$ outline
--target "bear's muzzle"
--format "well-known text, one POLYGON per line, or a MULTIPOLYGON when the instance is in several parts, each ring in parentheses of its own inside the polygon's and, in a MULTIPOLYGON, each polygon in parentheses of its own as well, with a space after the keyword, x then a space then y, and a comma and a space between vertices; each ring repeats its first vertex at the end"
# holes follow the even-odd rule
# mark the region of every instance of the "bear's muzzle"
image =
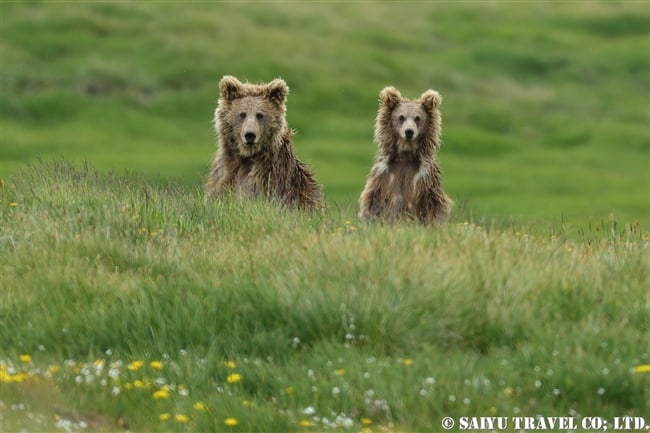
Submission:
POLYGON ((251 132, 247 132, 244 136, 245 142, 247 145, 251 146, 255 144, 256 138, 256 134, 251 132))

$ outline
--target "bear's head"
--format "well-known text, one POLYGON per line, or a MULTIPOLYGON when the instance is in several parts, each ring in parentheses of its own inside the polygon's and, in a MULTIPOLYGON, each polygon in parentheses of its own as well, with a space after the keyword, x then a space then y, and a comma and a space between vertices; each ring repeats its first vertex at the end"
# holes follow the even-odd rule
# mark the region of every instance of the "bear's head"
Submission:
POLYGON ((380 106, 376 120, 375 133, 375 140, 383 152, 394 153, 413 153, 422 156, 438 149, 440 144, 441 121, 439 107, 442 101, 440 94, 434 90, 430 89, 424 92, 419 99, 411 100, 402 97, 399 91, 391 86, 383 89, 380 93, 380 106))
POLYGON ((282 79, 276 79, 266 84, 259 84, 243 83, 233 76, 224 76, 220 82, 220 98, 215 114, 215 126, 224 139, 223 145, 230 146, 244 157, 250 157, 274 145, 287 129, 286 118, 286 99, 290 89, 282 79))

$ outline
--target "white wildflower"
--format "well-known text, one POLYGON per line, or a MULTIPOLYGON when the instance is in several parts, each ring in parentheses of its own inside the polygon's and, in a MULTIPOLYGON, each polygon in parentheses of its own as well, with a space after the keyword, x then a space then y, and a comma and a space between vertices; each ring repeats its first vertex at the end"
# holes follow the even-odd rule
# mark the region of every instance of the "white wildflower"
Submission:
POLYGON ((305 415, 310 416, 314 414, 315 413, 315 409, 311 406, 308 406, 301 412, 305 415))

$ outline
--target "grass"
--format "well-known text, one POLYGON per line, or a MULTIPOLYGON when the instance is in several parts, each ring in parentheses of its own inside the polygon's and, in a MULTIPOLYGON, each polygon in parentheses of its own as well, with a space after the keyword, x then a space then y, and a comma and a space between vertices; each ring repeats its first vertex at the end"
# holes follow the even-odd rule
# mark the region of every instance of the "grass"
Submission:
POLYGON ((648 228, 649 143, 648 120, 650 14, 644 2, 558 2, 551 3, 417 2, 402 4, 384 2, 254 3, 157 2, 1 2, 0 52, 2 67, 0 173, 6 183, 19 167, 38 158, 88 161, 103 172, 124 169, 143 173, 149 181, 175 180, 192 187, 202 185, 215 147, 211 123, 220 76, 230 74, 256 82, 282 76, 292 88, 288 103, 288 124, 297 129, 296 152, 313 167, 332 204, 356 203, 375 153, 372 137, 378 94, 385 85, 394 85, 411 98, 432 86, 443 94, 444 145, 440 155, 446 189, 455 200, 489 219, 512 218, 521 221, 567 221, 579 225, 588 220, 615 220, 648 228))
POLYGON ((34 165, 16 174, 2 192, 0 206, 2 291, 0 349, 2 431, 32 430, 153 431, 436 431, 443 416, 598 416, 606 418, 647 415, 650 382, 647 337, 650 327, 648 234, 639 227, 603 221, 568 233, 562 225, 540 227, 501 222, 478 224, 459 210, 450 222, 429 228, 405 223, 394 226, 358 224, 355 208, 331 207, 323 214, 310 215, 281 209, 264 202, 206 201, 202 189, 173 182, 152 184, 138 175, 97 173, 91 166, 60 162, 34 165))

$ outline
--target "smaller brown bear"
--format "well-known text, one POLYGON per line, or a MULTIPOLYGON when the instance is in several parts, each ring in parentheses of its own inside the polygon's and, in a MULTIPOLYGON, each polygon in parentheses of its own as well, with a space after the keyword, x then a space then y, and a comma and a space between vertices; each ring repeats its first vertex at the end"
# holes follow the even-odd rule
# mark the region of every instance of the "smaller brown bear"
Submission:
POLYGON ((366 220, 382 219, 392 221, 403 218, 414 218, 425 224, 445 218, 449 213, 452 202, 443 190, 441 182, 441 172, 438 166, 436 154, 441 144, 441 116, 438 108, 442 99, 437 91, 427 90, 416 100, 410 100, 402 97, 399 91, 393 87, 386 87, 380 93, 380 105, 376 120, 374 136, 378 149, 375 163, 371 170, 365 187, 360 197, 360 218, 366 220))
POLYGON ((220 82, 220 98, 215 112, 214 123, 218 136, 218 146, 208 178, 207 188, 210 198, 231 194, 239 198, 262 196, 275 200, 285 205, 311 210, 322 209, 320 185, 315 181, 313 174, 305 164, 298 160, 293 151, 291 141, 294 131, 288 128, 286 120, 286 99, 290 89, 282 79, 276 79, 267 84, 243 83, 233 76, 224 76, 220 82))

